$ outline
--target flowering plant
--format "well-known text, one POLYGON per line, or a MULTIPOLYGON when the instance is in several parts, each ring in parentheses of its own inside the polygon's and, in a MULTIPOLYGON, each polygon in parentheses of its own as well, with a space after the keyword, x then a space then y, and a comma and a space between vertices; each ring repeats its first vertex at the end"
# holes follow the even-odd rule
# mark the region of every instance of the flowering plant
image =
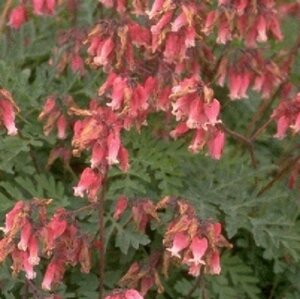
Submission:
POLYGON ((0 121, 1 125, 0 196, 3 225, 0 240, 0 294, 7 298, 79 298, 133 299, 150 298, 200 298, 223 298, 298 298, 300 290, 295 278, 300 275, 299 206, 296 199, 300 166, 296 137, 300 130, 299 82, 300 48, 299 28, 300 1, 250 0, 189 1, 157 0, 152 1, 132 0, 5 0, 1 6, 0 25, 0 121))

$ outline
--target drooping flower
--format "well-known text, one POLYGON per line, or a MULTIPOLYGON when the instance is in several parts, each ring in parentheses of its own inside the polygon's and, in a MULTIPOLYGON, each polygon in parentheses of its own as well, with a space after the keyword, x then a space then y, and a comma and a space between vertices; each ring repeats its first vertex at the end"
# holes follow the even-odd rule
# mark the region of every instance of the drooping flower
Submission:
POLYGON ((85 72, 85 66, 84 62, 82 58, 78 53, 74 53, 71 57, 71 69, 74 73, 78 73, 82 76, 85 72))
POLYGON ((127 289, 123 290, 118 290, 114 291, 110 294, 105 297, 104 299, 144 299, 144 297, 137 291, 133 289, 127 289))
POLYGON ((207 264, 208 270, 210 274, 214 274, 219 275, 221 271, 220 259, 220 255, 218 251, 216 250, 215 250, 208 256, 207 260, 207 264))
POLYGON ((29 242, 28 248, 29 252, 28 262, 32 265, 38 265, 40 261, 39 252, 38 241, 36 236, 35 235, 31 235, 29 242))
POLYGON ((218 119, 219 114, 220 110, 220 104, 218 100, 217 99, 213 99, 213 101, 209 103, 204 103, 204 108, 203 106, 204 112, 205 114, 208 119, 208 121, 211 125, 215 125, 216 123, 220 122, 218 119))
POLYGON ((170 252, 172 256, 176 256, 176 257, 180 258, 179 252, 189 246, 190 240, 186 233, 180 232, 178 233, 176 233, 173 240, 173 244, 171 248, 167 248, 166 250, 170 252))
POLYGON ((34 14, 39 15, 53 15, 55 10, 56 4, 56 0, 32 0, 33 10, 34 14))
POLYGON ((121 142, 119 134, 120 133, 116 130, 113 131, 115 132, 111 132, 108 136, 107 139, 107 153, 108 153, 107 157, 107 161, 109 165, 118 164, 119 162, 118 157, 119 149, 120 151, 121 142))
POLYGON ((190 262, 197 265, 202 264, 204 264, 203 257, 206 252, 208 246, 208 242, 206 238, 200 238, 196 236, 196 237, 193 238, 190 247, 191 253, 192 251, 193 258, 188 261, 190 262))
POLYGON ((6 234, 12 232, 10 231, 15 231, 22 227, 24 223, 25 220, 24 215, 25 217, 24 210, 25 205, 24 201, 18 201, 12 210, 6 214, 5 219, 5 226, 4 231, 6 234))
POLYGON ((120 196, 117 201, 116 206, 115 204, 115 209, 114 213, 113 218, 117 220, 119 219, 126 209, 128 204, 128 200, 127 197, 123 196, 120 196))
POLYGON ((55 243, 58 238, 64 233, 67 227, 67 222, 65 218, 66 216, 64 209, 58 209, 52 217, 48 224, 44 226, 41 232, 42 241, 43 241, 45 247, 45 251, 48 252, 55 248, 55 243))
POLYGON ((11 267, 14 275, 18 274, 20 271, 24 271, 26 274, 26 278, 32 280, 30 279, 34 279, 36 277, 36 273, 33 268, 33 265, 28 262, 28 252, 24 251, 21 251, 17 249, 15 249, 11 254, 12 259, 13 263, 11 267))
POLYGON ((130 289, 126 291, 125 294, 125 298, 128 299, 143 299, 143 298, 138 291, 137 291, 133 289, 130 289))
POLYGON ((18 30, 27 20, 28 18, 27 14, 27 10, 25 6, 23 5, 19 5, 11 10, 9 17, 9 23, 8 21, 9 26, 13 28, 18 30))
POLYGON ((193 275, 191 276, 198 277, 200 274, 201 269, 203 265, 204 264, 198 263, 200 264, 192 263, 189 265, 189 269, 188 274, 193 275))
POLYGON ((208 145, 210 156, 214 159, 218 160, 220 159, 222 154, 225 141, 225 134, 221 131, 218 130, 213 138, 208 141, 208 145))
POLYGON ((19 109, 13 99, 11 94, 8 90, 2 89, 0 89, 0 119, 3 124, 6 128, 9 135, 13 136, 17 134, 18 131, 15 125, 15 116, 18 111, 19 113, 19 109))
POLYGON ((115 45, 112 38, 107 38, 105 41, 101 42, 101 46, 100 51, 98 48, 97 55, 94 57, 93 62, 94 62, 96 66, 106 66, 109 62, 109 57, 113 50, 115 46, 115 45))
POLYGON ((53 258, 49 264, 48 265, 42 283, 42 288, 45 290, 50 291, 52 287, 52 285, 60 280, 61 276, 64 271, 63 263, 62 260, 53 258))
POLYGON ((57 135, 59 139, 63 139, 62 140, 67 138, 66 132, 67 130, 67 126, 68 124, 66 119, 64 115, 63 114, 58 118, 57 123, 57 125, 58 135, 57 135))
POLYGON ((22 228, 20 238, 20 242, 18 244, 18 249, 24 251, 26 251, 28 246, 29 240, 31 236, 32 230, 32 225, 28 222, 30 221, 26 221, 22 228))
POLYGON ((73 187, 75 196, 84 197, 84 193, 86 193, 88 197, 91 201, 96 201, 97 198, 97 194, 101 187, 103 178, 101 174, 97 172, 90 168, 86 168, 82 173, 80 179, 80 180, 77 186, 73 187))

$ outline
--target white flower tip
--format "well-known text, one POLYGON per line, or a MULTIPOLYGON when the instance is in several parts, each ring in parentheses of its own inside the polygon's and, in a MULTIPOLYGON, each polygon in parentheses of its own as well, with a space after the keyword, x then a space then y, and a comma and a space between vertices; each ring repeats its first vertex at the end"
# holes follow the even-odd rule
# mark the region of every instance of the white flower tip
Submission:
POLYGON ((84 196, 83 192, 84 190, 80 187, 73 187, 74 192, 74 196, 80 197, 83 198, 84 196))

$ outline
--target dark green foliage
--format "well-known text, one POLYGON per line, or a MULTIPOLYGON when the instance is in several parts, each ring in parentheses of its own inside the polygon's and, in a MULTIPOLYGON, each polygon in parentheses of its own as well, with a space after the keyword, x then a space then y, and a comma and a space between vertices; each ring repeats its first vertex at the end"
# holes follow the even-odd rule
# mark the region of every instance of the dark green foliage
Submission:
MULTIPOLYGON (((161 215, 162 223, 151 225, 143 235, 132 223, 128 224, 129 210, 119 222, 112 218, 115 200, 123 193, 132 201, 147 197, 156 201, 169 194, 185 197, 193 203, 201 219, 213 218, 222 221, 224 231, 234 248, 222 254, 222 274, 217 277, 204 277, 189 298, 216 299, 300 299, 300 220, 299 193, 288 189, 285 176, 259 197, 258 194, 274 176, 279 168, 277 164, 278 159, 292 148, 290 138, 280 142, 271 138, 275 131, 272 127, 254 144, 255 154, 258 164, 256 169, 251 165, 248 148, 229 137, 221 161, 214 161, 202 154, 192 155, 187 151, 189 139, 176 141, 156 137, 151 128, 154 123, 164 123, 159 114, 149 121, 149 128, 142 128, 140 133, 133 131, 123 134, 124 142, 130 153, 130 170, 125 174, 114 168, 109 173, 109 184, 106 199, 106 252, 107 258, 105 286, 107 290, 113 289, 135 259, 142 260, 151 250, 160 248, 165 215, 161 215)), ((103 79, 101 73, 91 70, 82 78, 68 70, 59 77, 54 67, 47 63, 53 57, 51 52, 57 28, 67 28, 67 22, 64 18, 57 25, 51 18, 34 18, 18 32, 9 31, 9 38, 2 37, 0 41, 0 87, 10 90, 21 110, 16 122, 21 135, 8 138, 2 129, 0 139, 0 215, 3 223, 5 214, 14 204, 16 200, 43 197, 53 199, 53 207, 64 207, 75 209, 85 205, 86 201, 73 196, 72 189, 85 162, 76 158, 71 161, 72 174, 59 160, 51 169, 46 169, 47 159, 50 151, 58 142, 53 134, 46 138, 42 132, 42 124, 36 120, 47 95, 54 93, 60 96, 71 94, 80 107, 85 107, 89 98, 93 97, 103 79), (26 41, 31 41, 27 47, 23 46, 26 41)), ((64 283, 58 290, 65 298, 97 298, 97 258, 96 253, 93 257, 94 266, 90 274, 81 274, 79 268, 68 269, 64 283)), ((243 133, 249 120, 261 101, 256 94, 251 94, 250 98, 242 102, 227 104, 223 115, 224 123, 230 128, 243 133)), ((176 299, 185 297, 197 282, 186 274, 186 269, 178 268, 170 272, 169 280, 162 278, 166 293, 157 296, 154 290, 145 298, 176 299)), ((24 276, 11 279, 10 260, 0 266, 0 297, 7 299, 19 298, 24 286, 24 276)), ((84 0, 78 16, 78 26, 86 27, 93 23, 97 1, 84 0)), ((97 216, 88 211, 77 217, 82 228, 93 236, 97 235, 97 216)), ((292 80, 299 83, 300 57, 294 67, 292 80)), ((284 29, 286 31, 299 29, 299 25, 289 20, 284 29)), ((45 270, 42 266, 36 281, 38 286, 45 270)), ((70 145, 70 140, 60 143, 70 145)))

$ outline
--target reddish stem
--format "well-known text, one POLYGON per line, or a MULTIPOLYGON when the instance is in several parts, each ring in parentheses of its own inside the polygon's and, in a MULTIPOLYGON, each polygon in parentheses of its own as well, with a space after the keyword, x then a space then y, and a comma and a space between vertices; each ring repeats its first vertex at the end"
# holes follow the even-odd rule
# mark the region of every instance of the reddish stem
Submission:
POLYGON ((98 202, 99 232, 99 240, 101 245, 99 249, 99 299, 103 299, 104 297, 104 283, 105 263, 105 252, 104 248, 105 240, 105 235, 104 216, 105 212, 104 205, 105 195, 107 184, 107 171, 106 171, 103 182, 102 188, 98 197, 98 202))

